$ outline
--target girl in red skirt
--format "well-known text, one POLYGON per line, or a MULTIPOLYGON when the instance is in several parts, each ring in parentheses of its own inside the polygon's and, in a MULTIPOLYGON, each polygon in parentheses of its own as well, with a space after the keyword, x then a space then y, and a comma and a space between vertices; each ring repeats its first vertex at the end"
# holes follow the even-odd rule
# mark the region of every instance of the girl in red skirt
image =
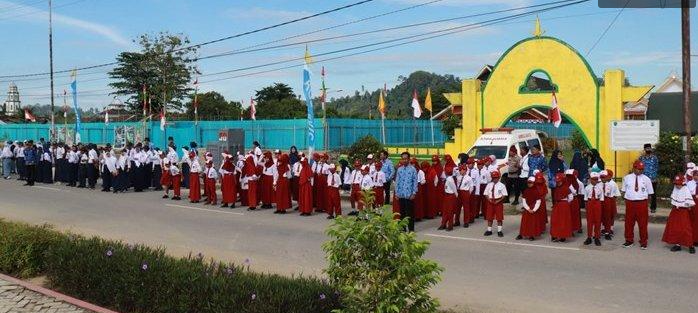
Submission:
POLYGON ((201 192, 200 177, 202 170, 201 166, 195 152, 191 151, 189 154, 189 161, 188 163, 190 168, 189 177, 189 198, 191 203, 198 203, 201 198, 201 192))
POLYGON ((262 208, 272 208, 274 192, 273 186, 274 182, 274 178, 276 175, 276 167, 272 158, 271 152, 267 151, 264 154, 263 162, 264 162, 262 175, 261 176, 260 181, 262 208))
MULTIPOLYGON (((429 196, 427 193, 427 175, 430 170, 429 162, 424 161, 419 165, 418 176, 418 191, 417 193, 419 198, 415 198, 415 222, 420 221, 425 218, 426 212, 429 202, 429 196)), ((416 164, 417 162, 416 158, 414 158, 413 164, 416 164)))
POLYGON ((580 195, 583 196, 583 187, 581 187, 577 179, 574 175, 574 170, 570 169, 565 171, 565 176, 566 184, 570 186, 573 195, 573 199, 570 203, 570 213, 572 229, 573 233, 575 232, 582 233, 581 210, 580 195))
POLYGON ((170 171, 170 163, 169 159, 165 158, 163 158, 162 163, 162 173, 160 181, 161 186, 163 186, 164 194, 162 198, 164 199, 169 198, 169 191, 172 185, 172 181, 170 171))
POLYGON ((169 167, 171 180, 173 191, 173 195, 172 200, 177 200, 177 201, 181 200, 181 188, 182 176, 180 170, 177 166, 176 164, 171 164, 169 167))
POLYGON ((472 179, 468 174, 468 169, 466 164, 460 164, 459 167, 459 176, 456 180, 458 188, 458 198, 459 202, 456 208, 455 217, 456 222, 455 223, 456 226, 460 224, 460 213, 462 208, 463 214, 463 227, 468 228, 471 220, 470 211, 470 199, 471 193, 473 189, 473 183, 472 179))
POLYGON ((285 214, 287 210, 291 208, 291 190, 290 185, 291 169, 289 163, 289 156, 285 154, 282 154, 277 161, 276 169, 277 175, 274 182, 274 187, 276 199, 276 207, 275 214, 285 214))
POLYGON ((589 179, 590 183, 585 188, 583 193, 586 201, 587 238, 584 242, 584 245, 590 245, 592 242, 592 236, 595 246, 601 246, 600 236, 601 236, 602 203, 604 200, 604 191, 603 187, 599 182, 600 175, 596 172, 592 172, 589 179))
MULTIPOLYGON (((694 206, 690 211, 690 215, 692 223, 693 235, 693 242, 694 246, 698 246, 698 208, 694 206)), ((691 175, 693 175, 691 180, 687 182, 686 186, 689 190, 692 196, 695 203, 697 199, 696 192, 698 184, 698 170, 693 170, 691 175)))
POLYGON ((555 177, 556 187, 553 193, 553 207, 551 217, 551 227, 550 232, 553 242, 565 242, 567 238, 569 238, 573 236, 570 213, 570 204, 573 200, 574 197, 570 186, 565 181, 565 173, 558 173, 555 177))
POLYGON ((425 212, 425 219, 433 219, 437 214, 442 203, 444 186, 442 181, 441 183, 441 177, 443 170, 438 155, 432 155, 432 164, 426 178, 427 184, 428 203, 425 212))
POLYGON ((222 208, 228 207, 235 208, 235 204, 237 195, 237 184, 235 172, 235 167, 232 162, 232 156, 226 151, 223 155, 224 160, 220 170, 221 180, 222 208))
POLYGON ((548 215, 546 197, 548 192, 547 183, 543 173, 537 170, 534 171, 535 182, 535 186, 538 191, 539 196, 542 201, 540 209, 536 212, 539 219, 539 226, 541 229, 541 234, 546 232, 548 221, 548 215))
POLYGON ((374 185, 373 189, 374 193, 374 208, 380 208, 384 205, 385 201, 384 182, 385 184, 385 173, 381 171, 382 167, 382 162, 376 162, 374 166, 375 166, 375 171, 373 174, 373 179, 374 185))
POLYGON ((662 239, 663 241, 674 246, 670 250, 674 252, 681 250, 681 246, 688 247, 689 253, 694 254, 695 250, 693 243, 693 230, 689 211, 696 205, 690 191, 685 185, 685 179, 683 175, 677 175, 674 179, 674 188, 671 195, 671 199, 672 209, 668 219, 662 239))
POLYGON ((217 205, 216 181, 217 183, 218 174, 213 167, 213 160, 209 160, 206 164, 206 168, 204 174, 204 187, 206 191, 207 198, 206 199, 205 205, 217 205))
POLYGON ((247 156, 243 170, 243 179, 247 185, 247 199, 248 210, 255 210, 258 203, 257 192, 257 182, 258 178, 256 168, 258 167, 255 165, 254 156, 251 154, 247 156))
POLYGON ((453 167, 449 166, 445 168, 446 179, 444 185, 444 193, 443 200, 441 204, 442 210, 442 218, 440 227, 437 229, 442 230, 453 231, 454 215, 454 209, 456 208, 458 201, 457 194, 458 192, 454 177, 453 176, 453 167))
POLYGON ((542 203, 545 201, 541 197, 539 192, 535 185, 535 177, 529 177, 527 180, 527 188, 523 191, 521 204, 523 211, 521 217, 521 222, 519 235, 516 237, 517 241, 527 237, 531 241, 535 240, 536 237, 540 236, 542 232, 540 226, 541 220, 538 216, 537 211, 541 209, 542 203))
POLYGON ((336 164, 329 164, 328 168, 329 172, 328 179, 328 183, 326 191, 327 207, 327 212, 328 214, 327 219, 332 219, 336 216, 341 216, 341 210, 340 189, 342 181, 340 174, 336 170, 336 164))
POLYGON ((604 199, 602 205, 602 220, 603 228, 601 232, 606 240, 611 240, 614 233, 613 227, 617 213, 617 207, 616 198, 622 196, 617 185, 613 179, 613 172, 610 170, 603 170, 601 174, 602 185, 604 190, 604 199))
POLYGON ((312 182, 313 174, 306 158, 302 156, 301 161, 301 167, 299 179, 299 200, 298 200, 300 215, 303 216, 309 216, 312 214, 313 204, 313 199, 312 182))

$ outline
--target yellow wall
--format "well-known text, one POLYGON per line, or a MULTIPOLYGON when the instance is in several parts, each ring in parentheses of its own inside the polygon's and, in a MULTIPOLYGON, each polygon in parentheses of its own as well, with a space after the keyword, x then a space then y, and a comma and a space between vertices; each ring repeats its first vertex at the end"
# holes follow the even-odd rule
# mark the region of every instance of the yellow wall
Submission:
MULTIPOLYGON (((609 70, 604 73, 605 85, 599 88, 595 74, 580 54, 569 45, 558 39, 550 37, 531 37, 518 42, 505 53, 497 63, 485 86, 481 87, 481 82, 473 79, 463 81, 461 93, 445 94, 446 98, 455 106, 461 106, 463 114, 462 129, 456 129, 454 142, 445 144, 445 152, 454 155, 467 151, 480 134, 479 129, 485 127, 501 127, 515 114, 533 106, 551 106, 551 92, 535 93, 522 91, 519 89, 533 71, 544 71, 558 88, 556 94, 560 111, 580 129, 591 146, 597 148, 606 162, 608 168, 616 169, 613 151, 610 150, 610 121, 623 119, 623 101, 639 101, 653 86, 643 86, 639 87, 623 86, 625 77, 622 70, 609 70)), ((618 170, 621 174, 628 170, 637 152, 618 152, 618 170)))

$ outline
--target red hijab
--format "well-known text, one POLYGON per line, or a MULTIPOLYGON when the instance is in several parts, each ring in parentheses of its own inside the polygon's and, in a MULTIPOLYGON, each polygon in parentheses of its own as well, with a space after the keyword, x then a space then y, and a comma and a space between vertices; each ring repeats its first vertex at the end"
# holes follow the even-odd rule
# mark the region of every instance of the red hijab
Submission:
POLYGON ((301 163, 300 182, 303 183, 308 182, 309 180, 313 175, 313 174, 308 163, 307 159, 304 158, 300 161, 301 163))
POLYGON ((256 168, 254 160, 254 158, 252 155, 248 155, 245 161, 245 163, 243 167, 243 174, 246 176, 252 176, 256 174, 256 168))

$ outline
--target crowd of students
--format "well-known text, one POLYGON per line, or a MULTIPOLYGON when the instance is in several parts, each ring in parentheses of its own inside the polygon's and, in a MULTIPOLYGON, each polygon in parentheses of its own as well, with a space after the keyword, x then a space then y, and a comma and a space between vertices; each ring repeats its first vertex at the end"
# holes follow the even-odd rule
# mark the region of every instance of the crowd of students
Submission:
MULTIPOLYGON (((410 230, 414 229, 414 222, 441 217, 440 230, 450 231, 459 226, 469 227, 481 218, 486 222, 484 236, 495 235, 503 238, 504 204, 509 200, 509 192, 501 177, 500 168, 494 155, 476 159, 463 154, 458 157, 459 164, 449 155, 431 157, 431 162, 418 160, 403 152, 399 165, 393 166, 385 150, 377 158, 369 154, 363 162, 355 160, 351 169, 345 159, 336 164, 327 153, 314 153, 308 156, 292 147, 289 153, 263 151, 258 143, 247 153, 224 151, 219 165, 214 163, 214 157, 210 152, 200 155, 194 142, 178 151, 172 140, 165 151, 152 147, 148 140, 116 151, 110 146, 49 144, 42 139, 35 145, 31 140, 23 142, 7 142, 2 150, 4 178, 8 179, 14 171, 30 186, 36 181, 47 183, 59 182, 79 188, 95 188, 100 176, 102 180, 102 191, 118 193, 132 189, 137 193, 149 189, 163 191, 162 199, 182 200, 182 188, 188 189, 188 201, 233 208, 238 204, 250 210, 275 208, 274 214, 285 214, 290 210, 298 210, 303 217, 322 212, 330 219, 343 214, 340 194, 348 193, 352 216, 368 207, 363 191, 373 191, 372 209, 391 204, 397 218, 410 218, 410 230), (391 184, 396 183, 395 194, 391 194, 391 184)), ((623 196, 626 209, 624 247, 632 247, 635 241, 634 230, 638 226, 640 247, 646 250, 648 241, 648 200, 654 193, 653 181, 644 174, 644 163, 639 160, 634 163, 632 172, 623 177, 621 186, 616 185, 613 171, 591 168, 584 184, 577 170, 565 168, 552 169, 546 165, 539 147, 532 147, 531 151, 525 150, 517 177, 526 182, 514 206, 521 211, 521 221, 517 239, 536 240, 548 231, 552 241, 561 243, 585 231, 582 226, 582 208, 586 209, 586 245, 601 245, 601 238, 613 240, 617 198, 623 196)), ((663 238, 676 252, 685 246, 692 254, 698 239, 698 213, 695 208, 698 171, 688 164, 689 171, 675 178, 671 201, 672 208, 663 238)))

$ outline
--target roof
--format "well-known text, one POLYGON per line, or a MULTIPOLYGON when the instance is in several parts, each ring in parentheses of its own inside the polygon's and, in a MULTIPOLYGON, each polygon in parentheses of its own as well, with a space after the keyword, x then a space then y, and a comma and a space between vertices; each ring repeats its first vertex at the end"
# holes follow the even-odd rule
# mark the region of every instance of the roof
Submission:
POLYGON ((485 65, 478 73, 475 77, 477 79, 481 81, 487 81, 489 77, 493 70, 493 66, 491 65, 485 65))
MULTIPOLYGON (((660 130, 671 132, 684 133, 683 121, 684 113, 683 115, 682 92, 671 92, 669 93, 653 93, 649 99, 649 105, 646 116, 646 120, 660 120, 660 130)), ((698 92, 691 92, 691 104, 690 102, 692 124, 692 132, 696 132, 698 128, 698 92)))
POLYGON ((682 81, 683 80, 679 79, 675 73, 673 73, 656 89, 655 93, 674 92, 679 92, 683 90, 682 81))

